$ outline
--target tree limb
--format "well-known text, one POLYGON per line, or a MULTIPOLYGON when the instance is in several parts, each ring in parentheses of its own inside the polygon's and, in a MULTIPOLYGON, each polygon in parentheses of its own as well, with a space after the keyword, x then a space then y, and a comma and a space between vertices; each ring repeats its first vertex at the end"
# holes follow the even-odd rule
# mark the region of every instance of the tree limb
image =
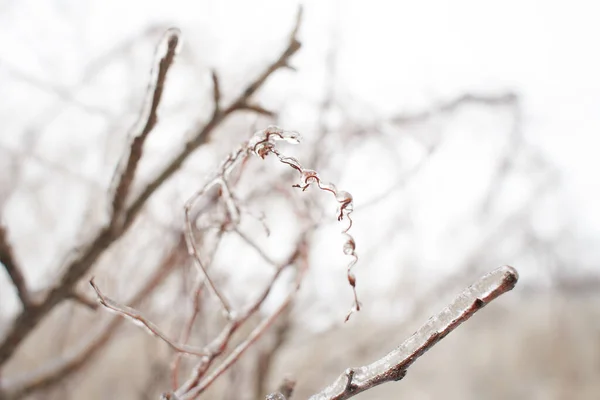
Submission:
POLYGON ((506 266, 497 269, 487 274, 461 293, 453 302, 439 313, 431 318, 416 332, 397 348, 378 360, 366 366, 355 368, 350 368, 340 375, 334 383, 319 393, 311 397, 310 400, 341 400, 350 398, 360 393, 386 382, 399 380, 403 378, 411 364, 452 331, 491 301, 514 288, 518 279, 517 271, 511 267, 506 266))
MULTIPOLYGON (((0 382, 0 399, 7 400, 17 399, 41 390, 46 390, 62 381, 73 373, 77 372, 104 348, 124 321, 120 316, 115 316, 90 338, 87 338, 66 351, 62 356, 54 360, 48 361, 23 376, 0 382)), ((131 306, 137 306, 143 301, 163 282, 165 278, 187 259, 183 235, 179 242, 164 258, 156 270, 139 290, 130 300, 131 306)))
MULTIPOLYGON (((161 58, 158 64, 158 70, 155 77, 151 77, 156 80, 150 84, 153 88, 151 102, 146 121, 139 135, 134 138, 131 144, 127 161, 125 167, 120 175, 112 201, 112 222, 115 223, 120 220, 120 214, 126 202, 134 177, 137 167, 142 156, 144 143, 149 134, 153 129, 158 121, 157 111, 164 91, 164 85, 168 71, 174 60, 180 39, 178 30, 171 29, 166 33, 167 49, 165 53, 161 58)), ((141 114, 143 119, 144 113, 141 114)))
POLYGON ((213 130, 230 115, 242 109, 252 95, 263 85, 270 75, 279 69, 288 67, 289 58, 298 51, 301 45, 296 37, 300 24, 302 12, 300 8, 287 46, 277 60, 268 66, 243 92, 232 104, 223 111, 214 114, 212 118, 185 144, 183 148, 144 188, 141 192, 123 212, 123 219, 121 224, 112 223, 100 230, 94 239, 86 247, 65 269, 57 284, 49 292, 46 298, 38 305, 26 309, 15 319, 6 336, 0 343, 0 367, 10 358, 21 343, 52 309, 58 304, 70 296, 73 287, 91 268, 102 254, 115 242, 126 233, 148 200, 182 165, 187 158, 200 146, 208 141, 213 130))

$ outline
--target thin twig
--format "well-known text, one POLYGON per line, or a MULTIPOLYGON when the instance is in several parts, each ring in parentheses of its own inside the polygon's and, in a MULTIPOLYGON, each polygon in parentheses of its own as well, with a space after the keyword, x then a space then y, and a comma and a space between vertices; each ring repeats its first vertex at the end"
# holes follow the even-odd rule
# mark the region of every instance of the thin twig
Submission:
MULTIPOLYGON (((302 260, 302 264, 298 269, 294 290, 290 291, 284 300, 272 314, 258 324, 244 341, 238 345, 216 369, 206 378, 191 390, 180 396, 181 400, 191 400, 196 398, 241 357, 245 351, 261 337, 267 329, 273 325, 273 324, 292 302, 308 269, 308 265, 306 259, 306 250, 303 241, 300 245, 298 256, 302 260)), ((269 291, 271 286, 269 284, 269 291)))
MULTIPOLYGON (((158 63, 158 70, 155 77, 151 77, 156 80, 150 84, 150 90, 152 94, 149 111, 147 113, 146 121, 140 133, 132 140, 126 165, 118 179, 118 181, 112 202, 113 221, 119 220, 129 192, 131 188, 136 170, 143 153, 143 146, 145 141, 157 123, 158 119, 157 111, 164 91, 164 85, 169 68, 172 66, 176 53, 180 39, 180 30, 172 29, 165 34, 165 39, 167 43, 167 48, 165 53, 160 59, 158 63)), ((145 113, 143 111, 141 115, 142 119, 145 113)))
MULTIPOLYGON (((191 313, 185 325, 183 333, 180 340, 180 343, 187 344, 189 340, 196 320, 200 312, 201 305, 200 302, 202 293, 206 283, 206 280, 198 276, 195 283, 193 292, 192 309, 191 313)), ((175 390, 178 388, 179 369, 181 361, 182 355, 181 353, 177 353, 171 367, 172 385, 172 389, 175 390)), ((218 238, 208 262, 207 267, 209 269, 213 260, 225 230, 220 229, 218 233, 218 238)))
POLYGON ((185 234, 188 253, 193 259, 196 266, 202 273, 213 293, 216 295, 228 318, 231 318, 231 307, 224 296, 216 286, 209 274, 204 264, 200 258, 193 232, 192 221, 190 217, 191 206, 193 205, 189 200, 185 206, 185 215, 186 227, 185 234))
POLYGON ((120 304, 104 295, 97 286, 92 278, 89 283, 95 291, 101 304, 106 308, 132 320, 135 324, 144 326, 151 334, 160 338, 174 350, 178 352, 199 356, 206 356, 208 352, 204 349, 177 343, 168 338, 166 334, 162 333, 158 327, 146 318, 139 312, 133 308, 120 304))
MULTIPOLYGON (((24 376, 12 378, 8 380, 0 380, 0 399, 7 400, 19 399, 29 394, 43 390, 47 390, 63 381, 72 374, 78 371, 89 362, 107 345, 119 326, 123 323, 124 319, 119 316, 115 316, 90 338, 87 338, 64 352, 60 358, 46 362, 24 376)), ((133 306, 137 306, 150 295, 171 272, 184 261, 185 254, 183 236, 180 241, 163 259, 155 271, 129 302, 133 306)))
POLYGON ((26 281, 20 267, 15 259, 13 249, 8 239, 8 235, 5 226, 0 223, 0 261, 4 266, 15 288, 24 308, 31 306, 31 300, 29 292, 27 288, 26 281))
POLYGON ((212 69, 211 74, 213 89, 213 101, 214 105, 213 114, 213 118, 220 114, 221 110, 221 92, 219 79, 216 71, 212 69))
POLYGON ((409 124, 423 122, 437 115, 452 112, 464 105, 468 104, 499 105, 513 104, 517 98, 517 93, 508 92, 497 95, 467 93, 445 102, 441 102, 430 108, 419 112, 399 114, 391 119, 391 122, 397 124, 409 124))
POLYGON ((104 252, 115 242, 127 232, 149 199, 174 173, 178 171, 186 159, 200 146, 206 143, 215 129, 230 115, 242 109, 249 99, 266 81, 271 74, 282 68, 289 67, 289 60, 300 48, 300 42, 295 38, 302 18, 300 10, 287 46, 277 60, 268 66, 243 92, 229 107, 215 115, 184 145, 182 149, 141 191, 124 212, 123 223, 119 224, 111 223, 99 231, 95 238, 82 250, 79 256, 64 268, 64 272, 57 283, 52 289, 42 303, 36 307, 26 309, 16 318, 5 337, 0 344, 0 365, 4 364, 13 354, 22 342, 54 307, 68 297, 72 287, 86 274, 104 252), (114 229, 117 224, 119 229, 114 229))
POLYGON ((285 268, 291 265, 297 260, 300 255, 301 248, 305 246, 303 238, 297 246, 295 251, 286 262, 281 264, 276 270, 262 292, 247 309, 241 312, 225 326, 219 335, 206 347, 210 352, 209 356, 201 359, 199 363, 195 367, 190 379, 181 386, 175 393, 179 395, 184 394, 196 387, 215 359, 225 351, 234 333, 258 311, 270 293, 275 283, 285 268))

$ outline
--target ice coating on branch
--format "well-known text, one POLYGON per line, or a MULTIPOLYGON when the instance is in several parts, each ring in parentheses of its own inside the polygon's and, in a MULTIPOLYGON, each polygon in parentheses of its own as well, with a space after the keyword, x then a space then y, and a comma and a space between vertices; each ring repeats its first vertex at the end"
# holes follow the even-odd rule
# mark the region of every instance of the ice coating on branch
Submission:
POLYGON ((249 141, 247 147, 252 150, 255 154, 264 159, 269 152, 278 154, 274 147, 275 141, 285 141, 289 143, 296 144, 300 143, 301 137, 298 132, 294 131, 285 130, 276 126, 270 126, 263 130, 257 131, 249 141))
POLYGON ((512 289, 518 280, 518 273, 513 267, 505 266, 493 271, 484 276, 474 284, 466 289, 448 306, 439 313, 431 318, 418 330, 398 347, 382 358, 369 365, 363 367, 348 369, 330 386, 310 398, 310 400, 320 400, 345 399, 357 393, 387 381, 400 379, 413 362, 442 338, 488 303, 500 295, 512 289))
MULTIPOLYGON (((353 238, 348 232, 352 226, 352 220, 350 215, 353 211, 353 199, 351 194, 345 191, 338 190, 334 184, 329 182, 324 182, 316 171, 309 169, 305 169, 297 159, 283 155, 276 147, 276 141, 286 141, 290 143, 300 143, 300 134, 295 131, 285 130, 276 126, 270 126, 265 129, 258 131, 246 142, 226 157, 215 174, 209 179, 208 183, 191 197, 185 205, 186 222, 189 218, 189 212, 193 204, 213 186, 219 186, 226 205, 231 222, 235 225, 239 223, 243 207, 239 206, 233 192, 233 187, 229 186, 228 179, 232 171, 243 164, 252 153, 264 160, 270 154, 276 156, 280 162, 287 165, 297 171, 300 175, 300 183, 292 186, 304 190, 313 185, 317 186, 320 190, 331 193, 335 198, 338 204, 337 221, 347 220, 347 226, 341 231, 345 236, 345 241, 342 250, 345 255, 352 257, 347 267, 347 278, 352 289, 354 300, 354 305, 346 317, 346 322, 353 311, 359 311, 361 306, 358 300, 356 289, 356 278, 352 272, 352 268, 357 263, 358 257, 355 251, 356 245, 353 238)), ((188 248, 191 255, 195 253, 194 244, 188 240, 188 248)))
POLYGON ((267 395, 266 400, 286 400, 286 398, 280 393, 275 393, 267 395))
POLYGON ((297 159, 283 155, 275 146, 276 141, 283 140, 292 143, 297 143, 301 140, 298 132, 285 130, 276 126, 270 126, 265 129, 256 132, 246 145, 246 149, 263 159, 270 154, 274 154, 278 158, 280 162, 289 166, 299 172, 300 176, 300 183, 292 186, 304 191, 314 184, 322 191, 330 192, 335 198, 338 204, 337 220, 340 221, 347 219, 348 223, 346 227, 342 232, 347 238, 343 247, 343 253, 354 258, 347 267, 347 279, 353 290, 354 302, 353 309, 346 315, 346 322, 354 311, 360 311, 360 305, 356 291, 356 279, 352 271, 352 267, 356 264, 358 257, 355 251, 356 246, 353 238, 348 233, 352 225, 352 220, 350 216, 353 210, 353 199, 351 194, 345 191, 337 190, 336 186, 332 183, 324 182, 316 171, 304 168, 297 159))

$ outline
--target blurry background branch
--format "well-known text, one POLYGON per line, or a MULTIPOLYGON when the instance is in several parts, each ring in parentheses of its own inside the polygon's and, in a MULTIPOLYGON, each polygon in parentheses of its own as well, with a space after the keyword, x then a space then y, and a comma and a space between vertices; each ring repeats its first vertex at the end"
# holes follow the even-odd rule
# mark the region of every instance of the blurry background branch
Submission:
POLYGON ((25 280, 24 276, 19 265, 18 265, 14 255, 13 250, 8 238, 8 233, 5 226, 0 223, 0 261, 4 266, 15 288, 24 308, 30 307, 30 297, 25 280))
MULTIPOLYGON (((213 130, 230 115, 237 111, 247 109, 250 99, 274 72, 281 68, 289 67, 289 58, 299 50, 300 42, 295 38, 302 18, 300 8, 287 46, 277 60, 268 66, 255 80, 250 83, 240 96, 221 112, 217 113, 185 144, 183 148, 141 191, 123 213, 123 220, 122 224, 115 225, 112 220, 108 225, 99 231, 97 235, 64 270, 64 272, 55 286, 51 288, 48 294, 40 303, 25 308, 17 317, 0 344, 0 365, 4 364, 28 335, 57 304, 70 297, 74 285, 85 275, 107 248, 124 234, 132 224, 141 210, 153 193, 169 178, 177 171, 192 152, 208 141, 213 130)), ((131 162, 130 173, 123 176, 127 178, 135 172, 135 162, 131 162)), ((128 187, 127 179, 123 179, 118 187, 128 187)), ((124 200, 119 198, 115 204, 119 210, 124 200)), ((156 103, 153 108, 157 107, 160 100, 160 94, 154 98, 156 103)), ((153 127, 149 123, 145 137, 153 127)), ((162 90, 162 86, 153 88, 154 92, 162 90)), ((166 74, 166 68, 162 71, 166 74)))
MULTIPOLYGON (((62 382, 74 373, 93 361, 96 355, 104 349, 124 321, 120 316, 115 315, 111 317, 109 321, 105 321, 95 332, 75 345, 70 346, 61 356, 56 359, 44 361, 39 367, 20 376, 4 378, 0 383, 0 396, 3 400, 18 399, 35 392, 46 390, 62 382)), ((167 255, 161 261, 154 271, 146 281, 131 298, 128 303, 133 307, 139 306, 175 269, 180 267, 187 259, 187 254, 185 250, 185 240, 182 233, 179 241, 167 255)))

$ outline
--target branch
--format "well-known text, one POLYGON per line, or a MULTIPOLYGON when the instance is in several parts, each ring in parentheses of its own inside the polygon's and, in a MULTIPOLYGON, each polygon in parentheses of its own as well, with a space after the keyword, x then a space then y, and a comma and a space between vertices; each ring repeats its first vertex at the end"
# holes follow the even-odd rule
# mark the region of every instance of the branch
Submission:
POLYGON ((201 348, 197 348, 183 344, 176 343, 171 340, 154 324, 146 318, 138 311, 130 307, 120 304, 104 295, 97 286, 92 278, 89 283, 97 294, 99 303, 105 308, 131 320, 137 325, 142 325, 153 335, 158 337, 166 343, 174 350, 181 353, 199 356, 207 356, 208 354, 206 350, 201 348))
POLYGON ((268 77, 280 68, 289 67, 289 60, 300 48, 300 42, 295 38, 302 18, 300 9, 288 44, 278 59, 266 68, 264 72, 257 77, 232 104, 223 111, 215 114, 184 146, 182 150, 151 180, 123 213, 123 224, 105 226, 74 261, 66 267, 59 281, 41 304, 24 310, 15 320, 4 339, 0 344, 0 367, 10 358, 21 343, 52 309, 70 295, 72 288, 91 268, 102 254, 129 229, 145 205, 147 201, 174 173, 178 171, 186 159, 200 146, 208 141, 212 132, 230 115, 239 110, 247 103, 249 98, 264 84, 268 77))
POLYGON ((8 240, 6 229, 4 225, 0 224, 0 261, 4 266, 10 278, 13 283, 24 308, 28 308, 31 304, 31 300, 24 276, 14 257, 13 250, 11 245, 8 240))
POLYGON ((452 331, 491 301, 514 288, 518 279, 518 273, 514 268, 506 266, 497 269, 480 278, 477 282, 465 290, 448 306, 426 323, 416 332, 397 348, 378 360, 367 366, 347 369, 332 385, 310 398, 310 400, 341 400, 350 398, 360 393, 386 382, 399 380, 403 378, 412 363, 452 331))
MULTIPOLYGON (((0 398, 4 400, 18 399, 38 391, 46 390, 63 381, 72 374, 78 371, 103 349, 108 343, 125 319, 115 316, 92 337, 86 339, 64 352, 60 358, 46 362, 23 376, 8 380, 0 380, 0 398)), ((183 236, 179 242, 164 258, 156 270, 134 296, 130 299, 130 304, 137 306, 149 296, 171 272, 185 260, 186 254, 183 236)))
POLYGON ((439 114, 449 113, 454 111, 466 104, 482 104, 492 106, 512 104, 517 101, 517 94, 511 92, 508 92, 496 95, 491 95, 467 93, 446 102, 442 102, 426 110, 420 112, 400 114, 390 120, 396 124, 407 124, 427 121, 431 118, 439 114))
MULTIPOLYGON (((299 7, 296 18, 296 22, 289 39, 287 46, 277 60, 268 66, 255 80, 251 82, 241 94, 227 107, 222 111, 213 114, 212 118, 187 141, 180 153, 175 156, 167 165, 146 187, 132 204, 128 210, 126 217, 127 221, 133 220, 145 203, 148 198, 169 178, 179 169, 188 156, 192 153, 200 146, 208 142, 212 133, 217 126, 233 113, 246 109, 250 99, 264 84, 271 75, 278 70, 284 68, 289 68, 289 59, 300 49, 301 45, 297 38, 297 34, 302 20, 302 8, 299 7)), ((217 95, 213 86, 213 96, 217 95)), ((220 99, 220 89, 218 95, 220 99)))
POLYGON ((118 221, 131 187, 138 164, 142 156, 144 142, 158 121, 157 111, 161 100, 164 89, 164 85, 168 71, 174 60, 180 39, 180 31, 171 28, 165 35, 165 39, 167 43, 167 50, 158 63, 158 70, 155 77, 151 77, 156 80, 149 85, 151 89, 153 86, 151 101, 146 121, 139 135, 134 138, 131 144, 128 158, 125 166, 119 178, 112 202, 112 223, 118 221))
MULTIPOLYGON (((291 290, 283 301, 271 315, 259 323, 252 331, 246 339, 236 347, 216 369, 199 384, 189 387, 184 386, 175 393, 182 400, 190 400, 195 399, 202 393, 219 377, 238 361, 245 351, 257 341, 274 323, 292 302, 308 269, 307 254, 305 239, 302 239, 298 246, 296 251, 290 259, 290 261, 298 259, 301 261, 297 274, 294 290, 291 290)), ((252 308, 257 308, 264 302, 272 287, 274 282, 274 278, 261 297, 252 308)), ((281 268, 276 274, 277 276, 281 268)))
POLYGON ((221 92, 219 78, 216 72, 217 71, 212 70, 211 73, 212 82, 213 86, 213 101, 214 105, 213 118, 214 118, 221 113, 221 104, 220 106, 221 98, 221 92))

